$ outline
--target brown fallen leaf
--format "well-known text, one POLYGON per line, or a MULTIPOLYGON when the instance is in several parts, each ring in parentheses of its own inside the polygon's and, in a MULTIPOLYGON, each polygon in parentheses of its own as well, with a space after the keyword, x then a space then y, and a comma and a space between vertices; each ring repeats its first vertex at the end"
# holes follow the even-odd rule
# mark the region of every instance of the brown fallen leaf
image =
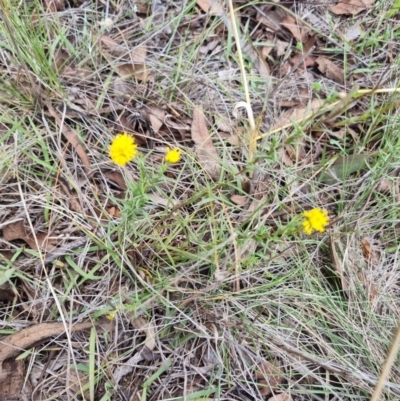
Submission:
POLYGON ((342 0, 335 5, 329 8, 330 11, 337 15, 348 14, 356 15, 361 12, 372 8, 372 6, 375 0, 342 0))
POLYGON ((134 48, 129 54, 132 63, 141 65, 145 64, 147 55, 147 47, 143 44, 134 48))
POLYGON ((118 57, 124 56, 127 52, 127 49, 123 46, 110 37, 105 35, 104 35, 100 37, 100 42, 103 46, 103 48, 106 47, 110 53, 111 54, 118 57))
POLYGON ((239 206, 243 206, 247 201, 250 198, 247 196, 241 195, 237 195, 235 194, 231 196, 230 199, 233 203, 239 206))
MULTIPOLYGON (((0 338, 0 381, 4 380, 11 372, 6 370, 6 366, 2 364, 4 361, 17 355, 48 338, 62 334, 66 331, 63 322, 53 322, 49 323, 43 323, 34 325, 26 328, 17 333, 0 338)), ((93 326, 93 322, 82 322, 69 327, 70 331, 73 332, 83 330, 93 326)))
POLYGON ((284 126, 294 121, 300 122, 313 114, 323 105, 323 101, 320 99, 313 99, 304 107, 297 107, 289 110, 283 113, 275 124, 273 130, 284 126))
POLYGON ((13 373, 9 375, 8 380, 1 380, 0 376, 0 400, 20 400, 22 390, 24 386, 25 378, 25 364, 23 360, 14 360, 10 359, 3 362, 3 371, 13 373))
POLYGON ((277 366, 275 362, 265 361, 258 365, 255 375, 257 379, 262 379, 268 386, 269 392, 263 395, 269 394, 272 390, 276 391, 284 379, 284 372, 277 366))
POLYGON ((63 11, 65 8, 64 0, 45 0, 46 10, 47 12, 51 13, 55 13, 59 11, 63 11))
POLYGON ((115 171, 104 174, 104 175, 106 178, 115 183, 124 191, 128 190, 127 189, 127 186, 125 180, 123 176, 120 172, 116 171, 115 171))
POLYGON ((79 213, 82 213, 82 208, 80 204, 78 196, 73 194, 70 189, 68 183, 64 178, 58 177, 59 179, 59 183, 61 188, 64 193, 68 198, 70 209, 79 213))
POLYGON ((367 263, 372 266, 375 267, 377 266, 381 258, 380 246, 380 242, 376 240, 372 240, 368 237, 364 237, 361 241, 361 247, 363 255, 364 258, 367 263))
POLYGON ((321 73, 325 74, 327 78, 331 79, 341 84, 344 84, 344 70, 338 66, 326 57, 321 56, 316 59, 316 63, 318 64, 318 68, 321 73))
MULTIPOLYGON (((21 239, 27 243, 31 249, 37 250, 38 248, 35 239, 33 235, 27 233, 25 227, 24 222, 21 220, 16 222, 11 223, 3 227, 3 238, 7 241, 12 241, 17 239, 21 239)), ((45 241, 47 246, 48 245, 55 242, 55 239, 49 240, 48 235, 43 233, 39 233, 41 234, 36 234, 36 239, 39 246, 42 246, 45 241)))
POLYGON ((286 393, 282 393, 275 395, 269 398, 268 401, 292 401, 293 399, 290 394, 286 393))
POLYGON ((192 139, 195 144, 195 149, 200 163, 206 172, 212 179, 217 180, 220 175, 220 167, 218 163, 219 158, 216 150, 208 131, 205 117, 201 106, 196 106, 193 111, 193 118, 191 132, 192 139))
POLYGON ((72 146, 75 150, 79 156, 85 169, 86 173, 90 173, 90 163, 89 158, 86 153, 83 145, 76 132, 73 130, 67 127, 59 115, 48 101, 47 105, 49 110, 50 115, 54 118, 57 124, 61 129, 62 132, 68 141, 72 146))
POLYGON ((197 0, 197 3, 200 8, 206 13, 213 16, 222 16, 224 13, 224 9, 221 2, 217 0, 197 0))
POLYGON ((142 360, 147 358, 151 353, 151 356, 156 344, 155 339, 155 333, 154 326, 141 317, 132 320, 133 325, 137 330, 144 331, 146 335, 145 344, 143 348, 127 361, 116 369, 113 374, 115 382, 118 384, 122 377, 133 371, 138 362, 142 360))
POLYGON ((143 63, 126 63, 115 67, 115 71, 117 72, 120 77, 125 79, 133 77, 140 81, 146 81, 148 77, 148 71, 145 64, 143 63))
POLYGON ((302 24, 300 21, 295 20, 292 16, 288 15, 282 19, 281 24, 283 26, 289 30, 292 34, 295 39, 299 42, 304 43, 308 40, 308 34, 310 31, 310 29, 302 24))
POLYGON ((155 133, 158 133, 163 124, 164 124, 165 112, 164 110, 156 106, 150 106, 146 107, 145 112, 146 116, 150 122, 152 128, 155 133))
POLYGON ((4 240, 8 241, 12 241, 16 239, 22 239, 26 237, 27 235, 23 220, 19 220, 21 221, 14 222, 7 225, 3 227, 3 236, 4 240))

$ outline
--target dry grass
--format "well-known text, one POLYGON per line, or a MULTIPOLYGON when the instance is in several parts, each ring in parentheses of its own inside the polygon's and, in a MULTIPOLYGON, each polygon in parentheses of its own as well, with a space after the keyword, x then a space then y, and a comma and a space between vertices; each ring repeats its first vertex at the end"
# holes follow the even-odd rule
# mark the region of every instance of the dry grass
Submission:
MULTIPOLYGON (((13 389, 35 400, 288 400, 369 400, 399 319, 399 147, 398 92, 361 95, 359 88, 396 88, 398 42, 397 16, 386 1, 355 18, 335 16, 320 4, 304 3, 287 10, 287 15, 298 16, 314 33, 316 50, 301 49, 288 29, 270 30, 259 20, 266 5, 236 1, 243 56, 238 57, 228 14, 207 15, 193 2, 134 2, 98 4, 76 2, 59 11, 60 3, 2 1, 0 36, 0 230, 0 318, 4 335, 40 322, 61 321, 69 335, 47 338, 22 354, 22 382, 13 389), (219 176, 212 179, 193 142, 191 132, 193 109, 201 105, 219 158, 212 161, 219 176), (134 132, 142 155, 122 170, 108 158, 108 147, 115 134, 123 131, 134 132), (327 208, 332 222, 327 232, 309 237, 295 230, 300 213, 314 207, 327 208), (244 99, 239 63, 244 66, 259 139, 255 157, 251 157, 248 115, 234 107, 244 99), (319 71, 316 65, 304 67, 309 56, 324 56, 346 69, 346 80, 342 85, 319 71), (183 160, 162 172, 165 146, 182 148, 183 160), (310 99, 321 99, 324 111, 310 112, 304 110, 310 99), (71 325, 91 319, 92 331, 72 332, 71 325), (346 40, 346 32, 359 21, 362 36, 346 40), (263 54, 270 71, 267 77, 256 54, 263 54), (272 39, 287 43, 282 55, 272 39), (114 25, 108 29, 104 25, 107 11, 114 25), (143 119, 149 119, 153 128, 150 134, 143 119), (340 92, 353 93, 344 100, 340 92), (303 53, 293 65, 295 53, 303 53), (315 18, 326 23, 316 27, 315 18), (313 117, 302 121, 304 113, 313 117)), ((387 399, 398 399, 400 394, 400 364, 395 361, 385 389, 387 399)), ((277 16, 284 8, 277 6, 266 15, 277 16)), ((0 380, 3 399, 12 399, 0 380)), ((8 375, 20 374, 10 368, 8 375)))

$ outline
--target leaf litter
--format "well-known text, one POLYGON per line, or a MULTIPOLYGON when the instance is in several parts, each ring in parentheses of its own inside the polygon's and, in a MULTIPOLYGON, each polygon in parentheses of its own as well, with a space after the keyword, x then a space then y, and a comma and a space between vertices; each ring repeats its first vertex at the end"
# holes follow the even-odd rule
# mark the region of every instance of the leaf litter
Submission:
MULTIPOLYGON (((320 7, 308 4, 242 5, 236 9, 252 100, 260 132, 260 156, 251 166, 245 155, 246 119, 232 119, 234 105, 244 100, 229 15, 223 1, 199 0, 183 13, 174 5, 159 0, 151 2, 139 1, 129 11, 124 4, 109 4, 112 24, 90 25, 91 20, 69 19, 60 6, 78 15, 81 9, 50 1, 45 5, 69 35, 57 43, 53 63, 63 90, 50 91, 46 80, 31 83, 22 93, 47 102, 49 112, 41 114, 27 103, 27 112, 65 136, 58 144, 50 130, 37 131, 42 145, 24 149, 18 161, 22 168, 6 165, 2 202, 6 206, 1 222, 4 251, 14 252, 22 240, 37 252, 34 234, 28 234, 21 197, 15 195, 15 179, 20 179, 39 246, 54 233, 67 242, 59 251, 50 250, 43 263, 51 283, 60 292, 64 282, 73 293, 62 294, 66 313, 89 314, 109 308, 109 303, 121 302, 123 312, 135 305, 137 314, 117 313, 115 341, 98 338, 101 372, 95 397, 137 397, 145 391, 153 400, 187 396, 206 399, 217 391, 211 387, 218 384, 219 393, 236 400, 251 399, 298 401, 304 392, 317 393, 316 386, 329 381, 329 361, 337 362, 335 385, 322 388, 320 396, 341 396, 348 393, 367 394, 369 384, 359 377, 373 377, 375 370, 348 360, 359 379, 350 379, 342 358, 317 334, 321 328, 309 330, 296 316, 321 314, 322 308, 312 309, 317 300, 307 301, 309 281, 292 275, 306 253, 301 247, 282 252, 282 244, 273 243, 274 236, 289 221, 292 214, 318 203, 336 214, 335 202, 342 198, 353 203, 352 177, 365 186, 364 177, 379 140, 372 140, 357 148, 366 135, 362 120, 340 128, 345 115, 356 118, 368 109, 363 99, 350 96, 350 102, 340 101, 341 91, 371 78, 363 59, 353 53, 366 27, 360 19, 360 30, 341 29, 351 15, 362 15, 374 5, 373 1, 348 0, 320 7), (166 146, 185 149, 184 170, 170 166, 156 186, 150 172, 142 182, 136 163, 121 172, 106 157, 110 139, 124 129, 134 136, 149 167, 159 166, 166 146), (290 328, 291 334, 274 333, 287 347, 265 342, 266 333, 274 328, 274 321, 290 328), (53 178, 57 171, 76 182, 79 194, 61 182, 55 188, 53 178), (138 115, 150 124, 156 146, 149 148, 148 132, 133 119, 138 115), (81 50, 88 31, 94 35, 89 59, 81 50), (344 60, 342 37, 354 46, 344 60), (64 116, 55 106, 61 102, 69 107, 64 116), (274 362, 260 361, 260 354, 272 356, 274 362), (279 294, 264 290, 273 287, 276 278, 279 294), (224 379, 228 371, 220 360, 229 361, 229 380, 224 379), (149 188, 143 204, 140 190, 149 188), (200 231, 208 212, 207 230, 200 231), (220 255, 216 250, 223 244, 229 244, 220 255), (102 390, 112 383, 115 393, 102 390), (123 223, 123 234, 114 230, 123 223), (181 221, 188 222, 184 229, 178 228, 181 221), (70 105, 80 112, 72 116, 70 105), (196 164, 201 172, 190 170, 196 164), (214 195, 212 203, 205 194, 214 195), (66 138, 68 149, 61 143, 66 138)), ((333 280, 350 304, 359 284, 365 289, 370 307, 382 311, 379 292, 389 291, 378 277, 388 260, 381 244, 369 236, 349 238, 344 235, 361 221, 335 222, 330 251, 316 251, 308 273, 316 280, 333 280), (325 267, 330 264, 337 277, 331 278, 325 270, 314 272, 314 266, 325 267), (358 273, 358 263, 364 263, 366 269, 358 273)), ((19 306, 4 311, 9 325, 19 318, 31 322, 39 316, 52 323, 57 313, 56 305, 42 284, 42 263, 27 251, 19 257, 8 281, 24 283, 18 288, 19 306), (14 277, 15 272, 32 274, 29 280, 14 277), (49 300, 41 310, 41 299, 49 300)), ((46 385, 40 389, 43 400, 54 396, 50 389, 60 380, 46 371, 46 385)), ((378 192, 388 198, 397 186, 382 180, 378 192)), ((75 354, 84 364, 88 362, 83 337, 75 354)), ((15 82, 14 59, 4 53, 11 82, 15 82)), ((3 141, 7 152, 12 148, 12 136, 3 141)), ((77 393, 76 381, 84 381, 84 377, 73 377, 72 390, 77 393)), ((104 13, 104 4, 98 4, 89 10, 104 13)), ((20 342, 17 347, 28 350, 33 342, 20 342)), ((14 301, 9 294, 2 302, 7 307, 14 301)), ((331 327, 341 324, 328 316, 331 327)))

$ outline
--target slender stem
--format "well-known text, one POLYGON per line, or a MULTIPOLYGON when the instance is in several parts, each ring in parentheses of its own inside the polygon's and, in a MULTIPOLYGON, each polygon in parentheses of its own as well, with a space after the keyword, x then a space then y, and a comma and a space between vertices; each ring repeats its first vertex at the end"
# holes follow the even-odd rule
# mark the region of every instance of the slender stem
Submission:
POLYGON ((248 120, 250 125, 251 133, 250 137, 249 156, 250 160, 252 159, 255 152, 257 138, 256 131, 256 127, 252 111, 249 114, 249 107, 251 111, 250 97, 248 85, 246 72, 244 64, 242 51, 241 46, 239 33, 236 21, 234 9, 232 0, 228 0, 232 28, 236 44, 243 85, 245 95, 246 103, 249 105, 246 108, 248 116, 248 120))
POLYGON ((379 401, 384 386, 387 380, 387 378, 394 363, 397 355, 400 344, 400 323, 394 335, 393 341, 386 360, 384 365, 380 376, 375 388, 374 392, 371 397, 370 401, 379 401))

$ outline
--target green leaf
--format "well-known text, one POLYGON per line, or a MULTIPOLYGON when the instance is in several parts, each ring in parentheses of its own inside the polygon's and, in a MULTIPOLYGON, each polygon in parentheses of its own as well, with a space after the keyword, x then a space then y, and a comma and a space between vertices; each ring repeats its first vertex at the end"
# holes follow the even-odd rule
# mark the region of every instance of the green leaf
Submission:
POLYGON ((15 272, 15 268, 9 268, 5 270, 0 269, 0 286, 4 284, 9 281, 15 272))
POLYGON ((331 185, 340 181, 344 181, 352 174, 361 170, 365 169, 367 166, 367 161, 371 156, 371 154, 355 154, 347 156, 338 157, 328 169, 322 172, 319 176, 319 181, 326 184, 331 185))

